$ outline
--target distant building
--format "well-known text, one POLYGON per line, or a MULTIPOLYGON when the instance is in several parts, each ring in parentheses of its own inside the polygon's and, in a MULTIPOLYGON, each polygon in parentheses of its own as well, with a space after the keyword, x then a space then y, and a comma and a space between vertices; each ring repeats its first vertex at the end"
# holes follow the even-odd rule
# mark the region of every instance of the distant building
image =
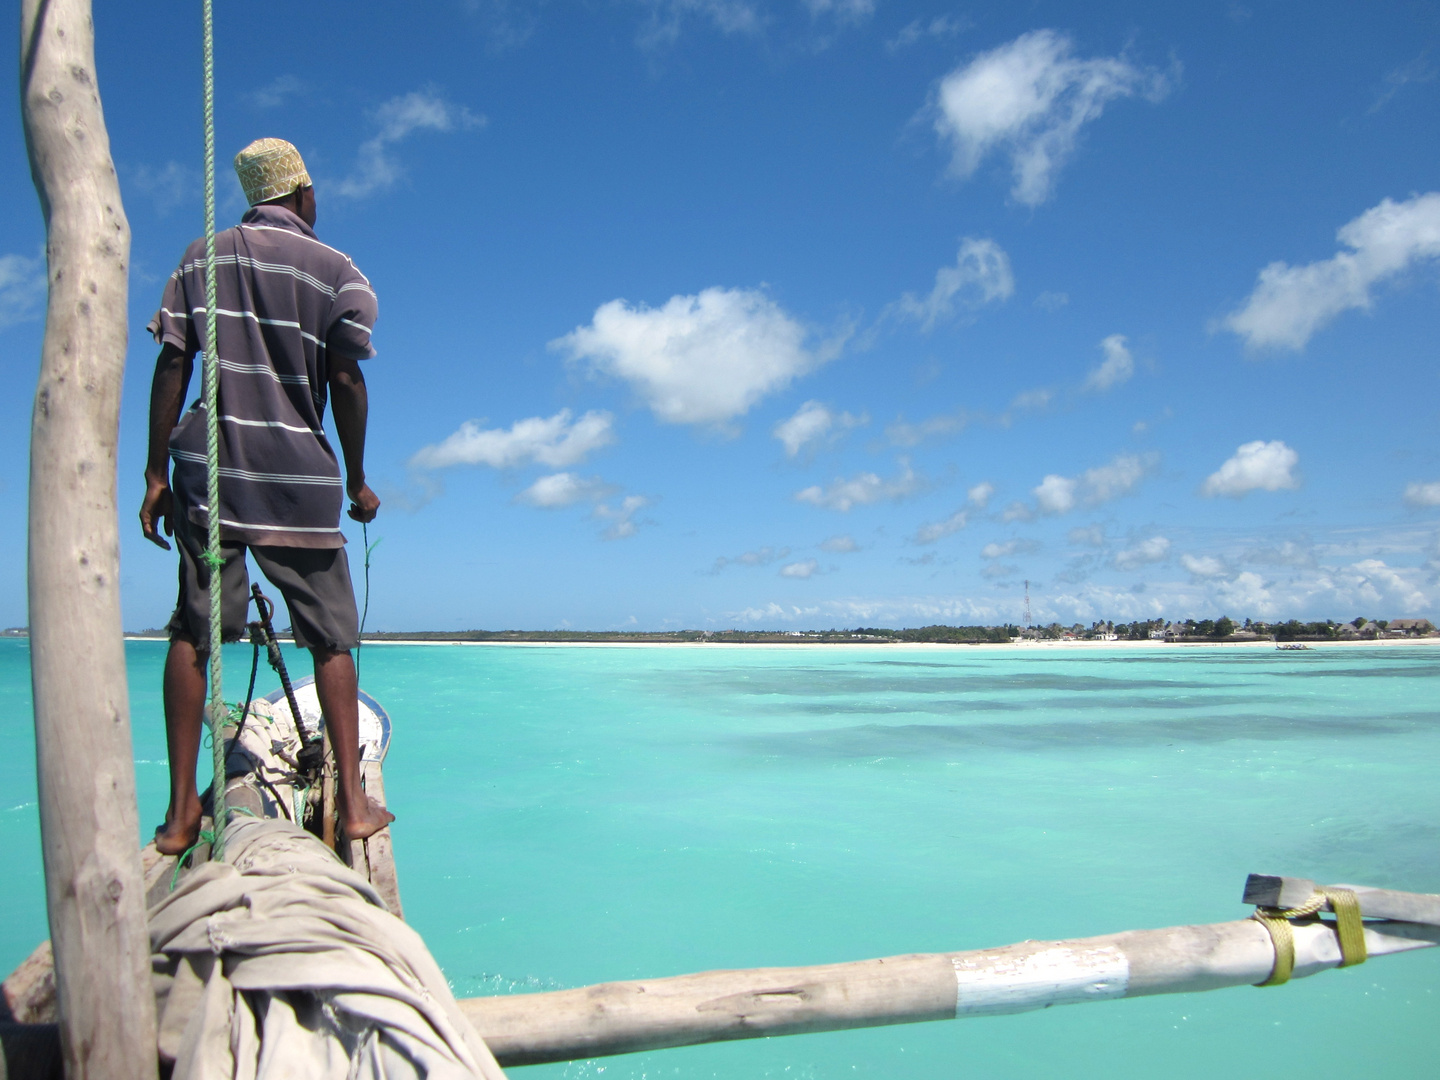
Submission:
POLYGON ((1421 618, 1403 618, 1389 620, 1387 630, 1391 632, 1397 631, 1407 634, 1423 634, 1433 632, 1435 628, 1430 620, 1421 618))

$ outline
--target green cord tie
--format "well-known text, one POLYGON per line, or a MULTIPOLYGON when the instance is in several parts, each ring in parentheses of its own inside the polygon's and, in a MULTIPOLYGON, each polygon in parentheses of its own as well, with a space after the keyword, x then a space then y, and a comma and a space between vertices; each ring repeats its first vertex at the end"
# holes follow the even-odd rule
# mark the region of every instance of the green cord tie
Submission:
POLYGON ((209 843, 213 848, 216 835, 215 830, 202 830, 198 833, 196 841, 177 858, 170 882, 169 891, 173 892, 177 886, 180 873, 191 856, 202 844, 209 843))
POLYGON ((1285 909, 1258 907, 1252 917, 1268 930, 1275 950, 1275 961, 1271 972, 1265 981, 1254 985, 1261 987, 1282 985, 1292 977, 1295 961, 1295 947, 1292 920, 1313 917, 1328 903, 1336 918, 1334 925, 1342 958, 1338 967, 1347 967, 1364 963, 1368 956, 1364 935, 1362 912, 1356 895, 1351 889, 1319 888, 1306 902, 1294 908, 1285 909))

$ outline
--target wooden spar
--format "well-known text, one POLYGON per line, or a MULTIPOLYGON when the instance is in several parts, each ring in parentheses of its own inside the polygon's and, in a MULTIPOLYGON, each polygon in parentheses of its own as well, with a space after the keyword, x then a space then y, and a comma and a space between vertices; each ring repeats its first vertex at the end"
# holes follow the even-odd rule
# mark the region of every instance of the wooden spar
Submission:
POLYGON ((68 1077, 153 1078, 156 1074, 155 1012, 150 977, 119 591, 116 448, 126 338, 129 235, 97 88, 90 0, 21 0, 21 105, 30 166, 46 223, 49 290, 41 367, 32 420, 28 576, 30 637, 41 832, 64 1061, 68 1077))
MULTIPOLYGON (((1064 1004, 1173 993, 1197 992, 1262 982, 1276 961, 1271 937, 1257 921, 1245 921, 1127 932, 1080 940, 1022 943, 997 949, 902 956, 812 967, 719 971, 547 993, 461 1000, 460 1007, 503 1066, 538 1064, 730 1040, 1021 1012, 1064 1004)), ((1355 892, 1366 917, 1365 940, 1371 958, 1440 944, 1440 896, 1345 886, 1355 892)), ((1333 924, 1306 919, 1293 924, 1296 979, 1339 965, 1341 954, 1333 924)), ((42 1063, 56 1028, 42 1022, 0 1026, 3 1048, 42 1063)), ((147 879, 157 891, 167 888, 173 859, 154 856, 147 879)), ((10 1072, 10 1079, 50 1077, 39 1065, 10 1072)), ((1271 878, 1282 896, 1304 879, 1271 878)), ((24 965, 4 984, 7 995, 25 971, 24 965)), ((372 873, 379 851, 368 850, 372 873)), ((43 1008, 27 1014, 43 1022, 43 1008)))
MULTIPOLYGON (((538 1064, 721 1041, 1020 1012, 1063 1004, 1258 984, 1269 976, 1276 957, 1271 938, 1259 922, 1245 921, 1122 933, 1072 941, 1030 942, 981 951, 912 955, 813 967, 717 971, 661 979, 605 984, 567 991, 462 1000, 460 1006, 503 1067, 538 1064)), ((1392 921, 1366 922, 1365 939, 1371 957, 1440 944, 1440 925, 1392 921)), ((1295 979, 1337 966, 1342 956, 1330 923, 1295 923, 1295 979)), ((1440 921, 1440 897, 1357 889, 1366 915, 1387 905, 1440 921)))

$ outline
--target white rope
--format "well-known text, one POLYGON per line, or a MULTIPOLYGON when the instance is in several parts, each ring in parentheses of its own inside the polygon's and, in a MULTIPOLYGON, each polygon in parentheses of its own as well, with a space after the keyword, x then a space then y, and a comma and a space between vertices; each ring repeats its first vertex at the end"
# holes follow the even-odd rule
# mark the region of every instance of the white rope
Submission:
POLYGON ((222 689, 222 634, 218 418, 217 290, 215 270, 214 79, 212 0, 203 0, 204 200, 206 259, 206 344, 202 377, 207 426, 207 486, 208 526, 207 562, 210 568, 209 723, 212 738, 214 775, 212 782, 213 831, 212 858, 222 858, 222 837, 226 819, 225 786, 225 748, 221 730, 227 716, 222 689))

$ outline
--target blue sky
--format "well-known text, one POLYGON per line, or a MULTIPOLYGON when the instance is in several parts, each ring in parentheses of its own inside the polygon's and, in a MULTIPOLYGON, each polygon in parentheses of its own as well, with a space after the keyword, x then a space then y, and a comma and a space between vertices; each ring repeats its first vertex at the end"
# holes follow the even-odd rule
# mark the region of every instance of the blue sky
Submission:
MULTIPOLYGON (((218 143, 222 162, 256 136, 295 141, 317 181, 320 237, 352 254, 380 294, 367 470, 385 504, 376 523, 371 628, 779 628, 1019 621, 1025 579, 1037 621, 1210 617, 1386 617, 1440 614, 1440 451, 1436 444, 1436 319, 1440 312, 1440 6, 1420 3, 1044 3, 952 7, 881 0, 476 0, 429 4, 309 3, 256 21, 253 7, 218 4, 218 143)), ((143 329, 168 274, 201 223, 198 9, 113 2, 96 9, 100 87, 134 238, 120 477, 125 625, 160 626, 174 600, 174 562, 138 535, 147 399, 155 349, 143 329)), ((0 624, 24 624, 26 441, 41 330, 43 231, 15 109, 4 117, 3 192, 13 209, 0 223, 0 441, 0 624)), ((244 209, 228 167, 222 174, 222 223, 244 209)))

